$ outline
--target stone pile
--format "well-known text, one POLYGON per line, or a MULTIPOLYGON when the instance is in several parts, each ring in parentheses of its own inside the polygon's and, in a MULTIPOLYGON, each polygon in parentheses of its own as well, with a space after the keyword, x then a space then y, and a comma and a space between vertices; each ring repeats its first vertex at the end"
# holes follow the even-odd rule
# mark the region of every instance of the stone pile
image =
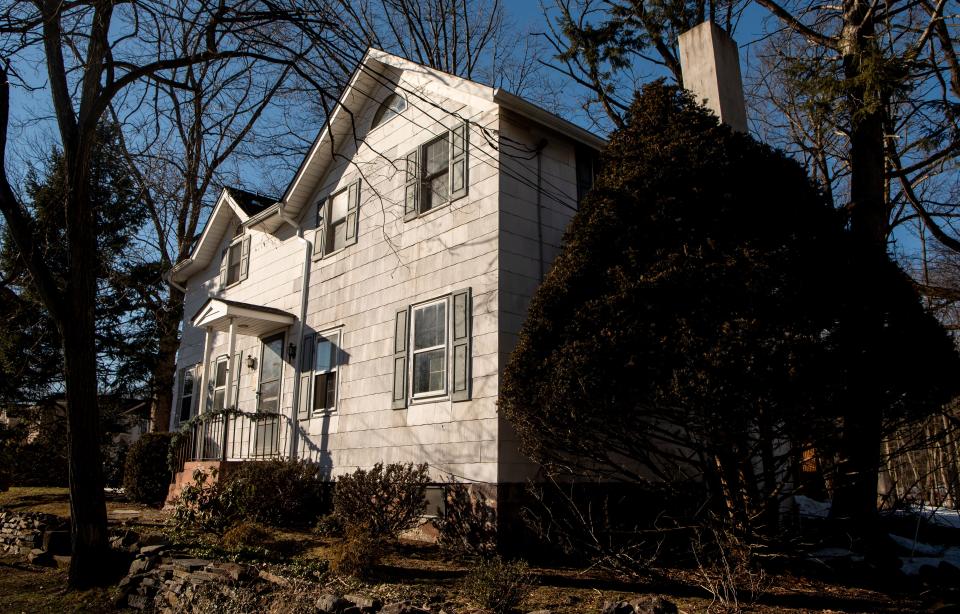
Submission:
POLYGON ((0 510, 0 553, 25 555, 32 564, 52 564, 55 556, 70 555, 70 535, 66 525, 66 521, 54 515, 41 513, 22 513, 0 510))

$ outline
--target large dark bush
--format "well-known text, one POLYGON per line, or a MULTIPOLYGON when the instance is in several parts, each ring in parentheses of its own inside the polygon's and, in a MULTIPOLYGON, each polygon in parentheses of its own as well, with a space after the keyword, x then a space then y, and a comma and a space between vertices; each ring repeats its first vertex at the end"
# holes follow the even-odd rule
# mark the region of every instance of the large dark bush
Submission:
POLYGON ((250 522, 277 527, 301 527, 313 524, 318 517, 331 512, 333 483, 327 481, 321 467, 309 461, 277 460, 246 462, 233 469, 226 477, 207 474, 201 471, 194 472, 193 481, 182 490, 175 511, 175 518, 179 526, 221 534, 235 523, 250 522))
POLYGON ((146 433, 131 446, 127 454, 124 466, 123 484, 127 497, 135 501, 158 506, 163 503, 167 495, 171 479, 167 461, 168 451, 172 437, 171 433, 146 433))
POLYGON ((317 464, 306 461, 277 460, 242 463, 224 479, 223 488, 228 491, 238 514, 245 520, 281 527, 312 525, 318 517, 329 512, 332 504, 331 498, 332 482, 328 481, 322 468, 317 464))
POLYGON ((353 473, 338 477, 334 500, 334 511, 345 527, 366 525, 373 536, 393 538, 403 531, 414 527, 426 508, 426 488, 429 482, 427 464, 387 464, 378 463, 369 470, 358 469, 353 473))
MULTIPOLYGON (((705 486, 704 499, 740 530, 776 533, 784 470, 794 452, 782 442, 815 443, 820 450, 833 442, 840 417, 855 412, 894 420, 933 409, 957 388, 958 359, 941 327, 923 309, 909 281, 883 253, 864 253, 846 234, 845 220, 796 163, 777 151, 721 124, 681 89, 659 84, 648 85, 631 106, 626 126, 611 137, 598 178, 567 229, 559 257, 532 300, 518 343, 503 376, 499 408, 517 430, 524 451, 551 470, 628 481, 690 481, 705 486)), ((863 439, 879 459, 878 433, 863 433, 863 439)))

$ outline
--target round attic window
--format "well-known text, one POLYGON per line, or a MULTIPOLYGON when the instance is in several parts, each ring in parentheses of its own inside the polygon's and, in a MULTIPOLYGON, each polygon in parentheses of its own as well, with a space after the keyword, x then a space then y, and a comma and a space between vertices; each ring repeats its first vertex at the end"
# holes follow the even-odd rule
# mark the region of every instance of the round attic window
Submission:
POLYGON ((403 97, 395 93, 393 93, 384 100, 377 110, 372 121, 371 129, 375 128, 403 112, 406 108, 406 102, 403 97))

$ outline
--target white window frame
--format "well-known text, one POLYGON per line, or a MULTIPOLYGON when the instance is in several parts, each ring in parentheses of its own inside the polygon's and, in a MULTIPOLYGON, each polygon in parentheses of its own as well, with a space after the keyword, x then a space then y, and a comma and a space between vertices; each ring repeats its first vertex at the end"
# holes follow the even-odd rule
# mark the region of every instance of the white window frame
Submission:
POLYGON ((180 376, 178 390, 177 417, 177 423, 182 423, 187 421, 194 417, 197 403, 199 382, 198 380, 199 364, 195 364, 180 368, 180 376), (188 395, 184 394, 184 389, 188 373, 192 379, 191 393, 188 395), (183 403, 186 398, 190 398, 187 418, 183 418, 183 403))
POLYGON ((224 384, 220 386, 217 385, 217 376, 221 362, 225 365, 225 369, 229 369, 229 356, 225 354, 217 357, 213 362, 213 368, 211 376, 211 384, 210 399, 211 401, 210 406, 212 411, 222 411, 225 407, 227 399, 227 382, 229 378, 225 370, 224 384), (223 391, 223 406, 218 410, 216 407, 216 396, 218 391, 223 391))
POLYGON ((449 357, 450 351, 449 347, 450 341, 449 327, 450 309, 450 296, 443 297, 410 306, 410 311, 409 357, 408 376, 410 396, 410 400, 433 399, 439 399, 447 396, 449 391, 449 357), (444 338, 442 344, 419 349, 415 349, 416 329, 416 314, 419 310, 439 304, 444 304, 443 326, 444 338), (416 392, 415 370, 417 354, 421 354, 434 351, 443 349, 443 389, 421 392, 416 392))
POLYGON ((371 132, 390 122, 393 119, 400 116, 407 108, 407 103, 406 99, 402 94, 395 92, 391 92, 387 96, 377 107, 371 120, 371 132), (398 99, 402 102, 402 106, 397 110, 391 109, 388 104, 395 96, 398 99), (389 112, 393 113, 389 116, 385 120, 383 116, 389 112), (378 113, 380 116, 378 119, 378 113))
POLYGON ((317 217, 317 225, 323 223, 323 241, 322 256, 326 257, 339 252, 350 245, 346 241, 346 233, 345 235, 345 244, 341 247, 336 249, 332 249, 334 233, 334 229, 331 218, 333 202, 338 196, 345 195, 348 201, 347 205, 348 207, 341 222, 344 227, 346 232, 346 227, 349 216, 349 192, 350 186, 348 185, 328 196, 322 203, 318 205, 318 211, 322 211, 322 215, 317 217))
POLYGON ((338 328, 317 332, 313 350, 313 369, 310 382, 311 389, 310 394, 310 406, 312 415, 323 415, 335 412, 339 406, 339 391, 341 379, 341 374, 340 370, 342 354, 342 328, 338 328), (334 373, 334 380, 333 405, 329 407, 326 404, 326 399, 329 389, 329 376, 325 382, 324 392, 325 396, 323 407, 317 407, 317 377, 334 373), (329 368, 322 370, 318 369, 317 362, 320 356, 320 345, 327 342, 332 344, 329 368))
POLYGON ((449 131, 430 139, 421 145, 419 155, 421 162, 419 179, 421 187, 420 201, 418 203, 418 215, 424 215, 436 209, 443 207, 451 202, 450 183, 451 166, 450 161, 450 142, 449 131), (446 163, 445 170, 441 170, 431 174, 427 172, 427 153, 429 146, 439 142, 445 142, 447 147, 446 163), (446 196, 442 202, 433 203, 431 199, 429 209, 423 208, 432 193, 430 189, 433 179, 442 175, 445 177, 446 189, 446 196))

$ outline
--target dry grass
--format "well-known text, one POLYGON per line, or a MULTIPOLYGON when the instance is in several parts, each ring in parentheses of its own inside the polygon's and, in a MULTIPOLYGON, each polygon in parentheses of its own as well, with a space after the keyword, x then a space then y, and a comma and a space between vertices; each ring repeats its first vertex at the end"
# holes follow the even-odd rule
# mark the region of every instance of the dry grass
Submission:
MULTIPOLYGON (((39 512, 51 514, 69 519, 69 489, 59 487, 12 487, 6 492, 0 493, 0 508, 21 512, 39 512)), ((149 524, 166 521, 166 514, 160 510, 146 505, 126 501, 117 495, 107 492, 107 509, 110 520, 118 522, 131 521, 149 524)))
MULTIPOLYGON (((521 611, 548 609, 557 614, 597 613, 604 602, 651 595, 662 595, 689 613, 707 611, 711 604, 709 596, 699 586, 695 570, 660 569, 664 579, 635 583, 612 577, 598 570, 589 572, 561 567, 532 567, 538 583, 521 605, 521 611)), ((402 541, 387 550, 371 578, 364 582, 346 578, 330 577, 328 588, 340 592, 355 590, 380 597, 386 602, 407 599, 424 604, 447 604, 447 611, 466 611, 471 604, 460 594, 459 585, 471 565, 443 558, 438 547, 402 541)), ((848 612, 887 612, 924 611, 924 605, 918 598, 893 596, 872 590, 842 586, 818 580, 788 576, 774 576, 764 597, 749 608, 750 612, 762 614, 784 612, 797 614, 829 610, 848 612)), ((0 558, 0 613, 41 612, 73 613, 111 612, 110 591, 65 592, 65 571, 31 567, 16 558, 0 558)), ((306 560, 331 559, 341 539, 320 537, 308 531, 265 529, 270 537, 268 546, 288 559, 295 556, 306 560)), ((8 492, 0 494, 0 506, 21 511, 39 511, 68 516, 67 490, 60 488, 13 488, 8 492)), ((116 500, 107 503, 115 518, 117 510, 136 510, 152 521, 162 520, 165 516, 161 511, 116 500)))

